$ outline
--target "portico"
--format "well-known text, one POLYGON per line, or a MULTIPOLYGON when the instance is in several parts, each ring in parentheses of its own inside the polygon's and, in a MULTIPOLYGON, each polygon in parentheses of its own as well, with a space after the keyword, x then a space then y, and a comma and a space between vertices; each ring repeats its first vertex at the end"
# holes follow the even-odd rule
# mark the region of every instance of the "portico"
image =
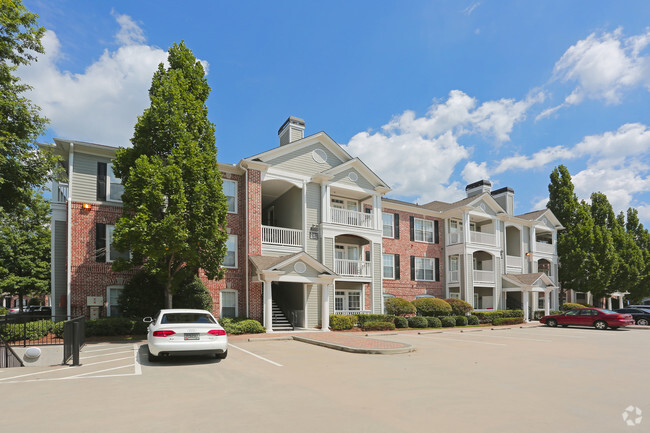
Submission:
POLYGON ((551 299, 553 292, 557 288, 549 277, 542 272, 527 274, 505 274, 502 276, 503 284, 503 292, 507 293, 510 292, 521 292, 522 309, 524 314, 524 322, 530 322, 532 299, 534 294, 544 294, 544 314, 549 316, 551 307, 551 299))

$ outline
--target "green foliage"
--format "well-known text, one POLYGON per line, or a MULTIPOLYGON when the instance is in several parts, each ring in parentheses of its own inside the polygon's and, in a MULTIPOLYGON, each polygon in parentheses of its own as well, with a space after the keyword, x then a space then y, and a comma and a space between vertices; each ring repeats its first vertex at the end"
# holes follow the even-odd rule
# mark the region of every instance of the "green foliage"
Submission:
POLYGON ((357 317, 354 315, 330 315, 330 328, 336 331, 352 329, 356 325, 357 321, 357 317))
POLYGON ((221 325, 226 331, 229 334, 237 335, 237 334, 260 333, 266 332, 266 328, 262 326, 260 322, 244 317, 240 317, 236 318, 222 318, 218 320, 221 325))
MULTIPOLYGON (((543 310, 535 310, 533 317, 534 317, 534 320, 540 320, 544 315, 545 317, 545 311, 543 310)), ((550 315, 561 314, 563 313, 563 311, 557 310, 550 310, 549 313, 550 315)))
POLYGON ((142 335, 146 335, 148 325, 141 320, 119 317, 115 318, 111 317, 109 318, 102 318, 95 320, 87 320, 85 323, 85 333, 86 337, 103 336, 119 336, 142 335))
POLYGON ((397 316, 395 318, 395 327, 398 328, 405 328, 409 327, 409 323, 407 317, 397 316))
POLYGON ((396 297, 388 298, 385 302, 385 309, 387 314, 398 316, 406 315, 415 314, 416 310, 415 306, 408 301, 402 298, 396 297))
POLYGON ((366 321, 361 328, 362 330, 367 331, 376 331, 395 330, 395 324, 391 322, 381 321, 366 321))
POLYGON ((426 317, 418 316, 413 316, 408 318, 408 323, 409 327, 414 328, 424 328, 428 327, 428 322, 426 317))
POLYGON ((467 326, 468 324, 468 318, 465 316, 455 316, 456 326, 467 326))
POLYGON ((497 318, 502 318, 521 317, 523 321, 523 310, 494 310, 496 311, 484 312, 475 311, 474 314, 479 320, 480 324, 484 324, 493 323, 493 320, 497 318))
POLYGON ((455 317, 450 316, 440 317, 442 327, 452 327, 456 326, 456 322, 455 317))
POLYGON ((442 327, 442 323, 440 319, 437 317, 430 316, 426 316, 426 317, 428 324, 427 326, 431 328, 438 328, 442 327))
POLYGON ((423 316, 446 316, 452 313, 452 308, 449 303, 441 299, 435 298, 419 298, 412 301, 417 310, 417 314, 423 316))
POLYGON ((183 282, 176 292, 173 297, 173 303, 175 308, 185 308, 206 310, 212 312, 213 310, 213 301, 209 291, 198 276, 194 276, 184 282, 183 282))
POLYGON ((0 315, 4 315, 8 314, 8 309, 4 308, 5 307, 0 307, 0 315))
POLYGON ((377 321, 393 323, 394 325, 395 316, 387 314, 382 315, 380 314, 364 314, 360 315, 357 315, 358 326, 362 328, 366 322, 377 321))
POLYGON ((200 268, 210 280, 223 278, 224 272, 222 265, 226 252, 227 233, 224 229, 226 225, 227 202, 222 190, 221 176, 218 167, 213 124, 208 120, 206 101, 210 91, 202 65, 182 42, 169 48, 168 69, 161 63, 154 75, 149 93, 151 104, 138 119, 132 140, 133 147, 117 149, 114 170, 124 185, 123 204, 123 215, 116 224, 113 243, 120 251, 132 251, 132 260, 117 259, 112 265, 115 270, 129 269, 134 266, 142 266, 151 274, 156 275, 164 286, 166 307, 172 307, 172 295, 183 281, 200 268))
POLYGON ((564 312, 565 311, 567 311, 580 308, 585 308, 585 306, 581 304, 575 303, 565 302, 567 303, 563 303, 560 307, 560 310, 564 312))
POLYGON ((493 321, 493 326, 518 324, 523 323, 523 318, 517 317, 505 317, 501 318, 495 318, 493 321))
POLYGON ((157 277, 145 271, 140 271, 127 281, 118 302, 122 314, 126 317, 136 318, 153 317, 160 310, 164 308, 164 287, 157 277))
POLYGON ((479 325, 479 319, 477 316, 473 315, 469 316, 468 317, 468 325, 479 325))
POLYGON ((444 299, 451 306, 452 310, 452 315, 460 316, 464 316, 469 312, 473 311, 473 307, 467 302, 460 299, 454 298, 444 299))
POLYGON ((17 341, 25 338, 28 340, 38 340, 45 337, 49 333, 53 326, 53 322, 49 320, 41 320, 25 323, 8 324, 1 328, 0 329, 0 337, 7 342, 17 341))

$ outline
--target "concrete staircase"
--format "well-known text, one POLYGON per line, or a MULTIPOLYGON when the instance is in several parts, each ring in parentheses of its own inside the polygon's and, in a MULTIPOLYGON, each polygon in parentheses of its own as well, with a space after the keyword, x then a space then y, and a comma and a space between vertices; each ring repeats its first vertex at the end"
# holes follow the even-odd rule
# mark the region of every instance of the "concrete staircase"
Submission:
POLYGON ((293 331, 294 329, 290 322, 288 320, 285 315, 275 302, 273 299, 272 304, 272 331, 293 331))

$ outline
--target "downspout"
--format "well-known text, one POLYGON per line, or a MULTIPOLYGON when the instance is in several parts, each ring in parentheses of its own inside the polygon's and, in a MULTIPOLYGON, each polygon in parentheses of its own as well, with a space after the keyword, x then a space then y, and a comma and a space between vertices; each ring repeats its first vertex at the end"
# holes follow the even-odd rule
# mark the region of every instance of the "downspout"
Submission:
POLYGON ((248 259, 249 255, 249 216, 248 212, 249 204, 248 206, 249 196, 249 175, 248 168, 245 168, 245 207, 244 222, 246 226, 246 233, 245 237, 246 241, 245 273, 245 282, 246 288, 245 292, 246 296, 246 317, 250 317, 249 292, 250 288, 249 283, 249 263, 248 259))
POLYGON ((72 232, 71 225, 72 213, 71 204, 73 180, 74 154, 74 143, 70 142, 68 166, 69 166, 68 183, 69 187, 67 203, 67 241, 66 239, 67 247, 67 267, 66 274, 67 272, 66 285, 66 312, 69 320, 71 317, 71 256, 72 258, 71 243, 72 232))

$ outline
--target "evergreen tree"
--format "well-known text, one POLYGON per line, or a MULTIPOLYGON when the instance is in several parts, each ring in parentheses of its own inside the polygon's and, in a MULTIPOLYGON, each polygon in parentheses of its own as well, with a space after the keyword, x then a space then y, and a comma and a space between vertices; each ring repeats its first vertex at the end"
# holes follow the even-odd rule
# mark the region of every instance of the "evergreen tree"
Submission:
POLYGON ((114 269, 119 270, 142 264, 147 271, 156 276, 164 287, 166 308, 171 308, 173 292, 182 282, 201 268, 209 279, 223 278, 224 271, 221 265, 226 253, 226 223, 227 203, 222 191, 221 177, 218 167, 213 124, 208 121, 206 102, 210 91, 203 67, 182 41, 169 49, 169 69, 160 64, 154 75, 149 93, 151 104, 138 119, 132 140, 133 148, 119 148, 113 165, 116 175, 121 178, 124 185, 123 203, 124 214, 116 224, 113 241, 118 249, 132 252, 130 261, 119 259, 114 262, 114 269))

